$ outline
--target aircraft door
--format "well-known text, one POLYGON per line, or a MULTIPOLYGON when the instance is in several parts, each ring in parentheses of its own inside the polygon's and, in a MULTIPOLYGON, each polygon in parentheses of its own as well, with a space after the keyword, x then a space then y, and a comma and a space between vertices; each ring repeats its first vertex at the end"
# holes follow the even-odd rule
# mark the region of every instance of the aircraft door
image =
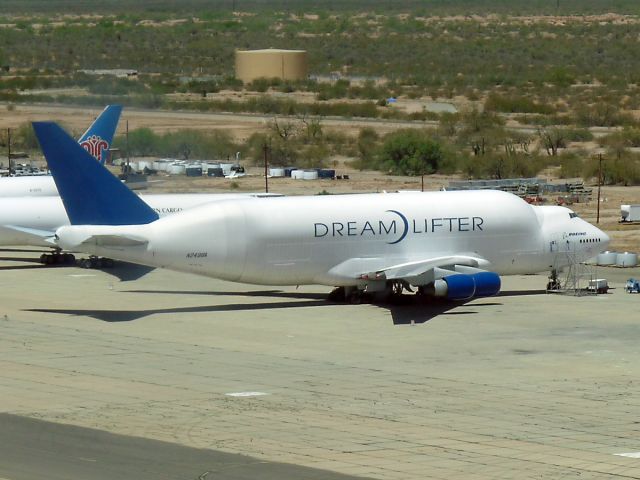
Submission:
POLYGON ((549 239, 549 253, 567 253, 572 250, 570 241, 567 233, 563 232, 562 234, 555 235, 549 239))

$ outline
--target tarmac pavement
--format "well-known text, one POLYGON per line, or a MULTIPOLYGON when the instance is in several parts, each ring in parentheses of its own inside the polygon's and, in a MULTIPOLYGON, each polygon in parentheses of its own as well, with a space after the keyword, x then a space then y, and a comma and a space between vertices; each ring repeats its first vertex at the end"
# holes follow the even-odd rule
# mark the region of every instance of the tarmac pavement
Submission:
POLYGON ((626 277, 640 277, 640 269, 599 269, 597 276, 608 278, 614 289, 607 295, 577 297, 545 294, 545 275, 505 277, 501 296, 459 304, 377 306, 327 303, 325 287, 271 288, 239 284, 157 270, 134 282, 121 282, 110 273, 69 267, 43 267, 32 261, 39 253, 7 249, 0 251, 0 411, 11 415, 0 415, 0 479, 43 478, 38 468, 21 471, 18 459, 38 459, 45 466, 50 460, 55 477, 84 478, 76 460, 64 463, 46 453, 58 449, 74 452, 85 437, 87 445, 103 435, 118 434, 115 445, 140 442, 118 471, 115 457, 101 459, 120 477, 143 478, 145 455, 166 458, 168 478, 191 478, 204 467, 221 469, 214 478, 245 478, 222 468, 236 454, 248 465, 276 464, 278 468, 310 467, 285 474, 280 478, 301 478, 324 471, 318 478, 334 478, 331 473, 387 479, 588 478, 640 478, 640 424, 638 418, 640 399, 640 296, 622 292, 626 277), (45 432, 58 427, 59 446, 33 441, 32 450, 17 455, 8 442, 32 432, 35 439, 47 439, 45 432), (202 462, 185 477, 179 459, 195 453, 202 462), (22 434, 6 437, 10 426, 19 423, 22 434), (145 441, 163 441, 167 452, 145 441), (70 425, 92 429, 75 431, 70 425))

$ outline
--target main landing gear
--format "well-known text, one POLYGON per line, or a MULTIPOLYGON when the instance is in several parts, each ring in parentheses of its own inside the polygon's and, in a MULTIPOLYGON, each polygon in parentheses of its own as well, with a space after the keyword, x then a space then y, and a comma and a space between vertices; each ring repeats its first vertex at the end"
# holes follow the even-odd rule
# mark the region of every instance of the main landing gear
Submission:
POLYGON ((330 292, 327 298, 328 301, 339 303, 347 303, 358 304, 362 302, 363 291, 358 289, 354 287, 337 287, 330 292))
MULTIPOLYGON (((327 300, 332 302, 358 304, 363 302, 386 303, 397 303, 402 301, 404 296, 404 291, 414 293, 409 284, 404 281, 387 281, 382 289, 371 291, 352 286, 346 287, 337 287, 329 293, 327 300)), ((423 291, 419 288, 418 295, 422 295, 423 291)))
POLYGON ((73 265, 75 262, 75 255, 68 253, 63 253, 59 250, 47 254, 43 253, 40 257, 40 263, 47 265, 73 265))
POLYGON ((113 259, 102 257, 93 256, 79 260, 79 266, 82 268, 89 269, 112 268, 115 263, 113 259))
MULTIPOLYGON (((73 254, 67 253, 63 253, 59 250, 56 250, 50 253, 43 253, 40 257, 39 261, 43 264, 52 266, 57 265, 61 266, 64 265, 70 266, 76 264, 76 258, 73 254)), ((92 256, 80 259, 77 263, 82 268, 90 269, 111 268, 113 267, 115 263, 113 259, 103 257, 92 256)))

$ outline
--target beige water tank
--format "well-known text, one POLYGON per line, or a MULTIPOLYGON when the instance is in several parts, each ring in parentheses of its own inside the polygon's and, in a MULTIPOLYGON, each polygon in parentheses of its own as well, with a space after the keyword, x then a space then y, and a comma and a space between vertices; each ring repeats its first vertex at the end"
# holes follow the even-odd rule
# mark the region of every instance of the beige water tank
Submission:
POLYGON ((264 50, 236 50, 236 77, 246 83, 262 77, 267 78, 280 78, 284 80, 303 80, 307 78, 308 74, 308 67, 307 52, 303 50, 262 49, 264 50))

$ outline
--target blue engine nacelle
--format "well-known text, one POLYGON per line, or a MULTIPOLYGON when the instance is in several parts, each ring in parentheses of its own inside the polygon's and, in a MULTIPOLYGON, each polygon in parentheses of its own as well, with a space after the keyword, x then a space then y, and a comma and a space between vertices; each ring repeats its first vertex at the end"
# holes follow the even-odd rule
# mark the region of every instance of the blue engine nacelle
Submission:
MULTIPOLYGON (((474 296, 476 287, 473 275, 461 274, 455 274, 444 277, 441 281, 445 283, 446 291, 442 293, 449 299, 454 300, 466 300, 471 298, 474 296)), ((443 291, 440 289, 436 289, 436 295, 438 295, 438 290, 443 291)))
POLYGON ((493 272, 485 272, 484 271, 471 274, 452 274, 435 281, 433 287, 433 292, 435 296, 446 296, 446 298, 453 300, 466 300, 477 297, 486 297, 495 295, 500 292, 501 282, 499 275, 493 272))
POLYGON ((479 272, 471 275, 473 277, 475 284, 475 297, 485 297, 497 295, 499 293, 501 286, 501 280, 498 274, 491 272, 479 272))

